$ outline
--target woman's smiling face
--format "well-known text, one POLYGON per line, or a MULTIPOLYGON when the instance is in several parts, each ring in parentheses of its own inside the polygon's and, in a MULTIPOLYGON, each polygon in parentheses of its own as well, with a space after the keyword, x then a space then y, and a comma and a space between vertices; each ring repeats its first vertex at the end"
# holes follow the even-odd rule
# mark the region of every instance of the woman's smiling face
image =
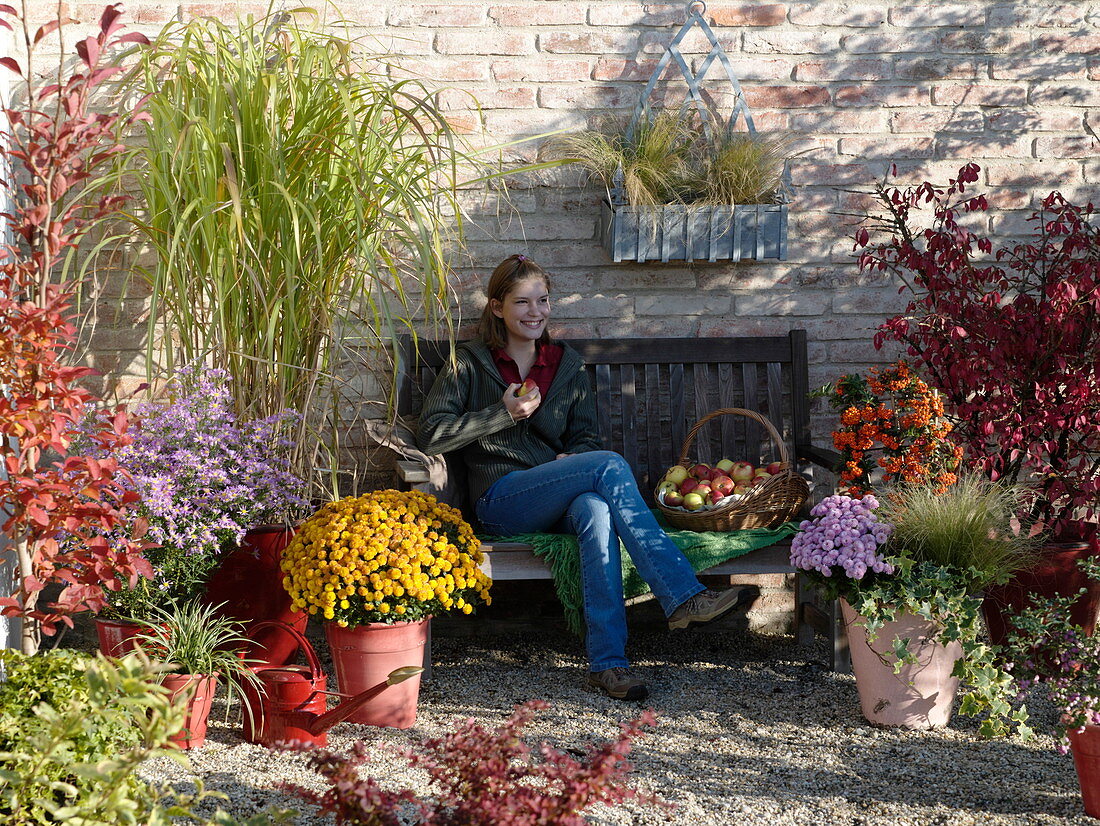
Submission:
POLYGON ((509 343, 531 341, 537 341, 545 332, 547 321, 550 315, 550 299, 546 282, 542 278, 534 277, 516 283, 502 301, 492 300, 491 309, 494 315, 502 320, 508 333, 509 343))

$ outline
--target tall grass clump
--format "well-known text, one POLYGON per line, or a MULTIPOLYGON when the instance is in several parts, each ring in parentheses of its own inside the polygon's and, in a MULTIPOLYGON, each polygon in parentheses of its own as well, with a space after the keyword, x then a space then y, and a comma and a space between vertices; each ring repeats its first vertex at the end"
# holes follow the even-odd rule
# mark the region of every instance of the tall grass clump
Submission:
POLYGON ((968 474, 940 494, 930 485, 908 485, 892 489, 881 498, 878 517, 893 524, 893 530, 889 541, 891 552, 914 560, 970 572, 975 588, 1006 581, 1013 572, 1032 566, 1038 559, 1039 541, 1020 530, 1014 519, 1019 507, 1021 492, 1017 487, 998 484, 980 476, 968 474))
POLYGON ((707 203, 722 205, 773 203, 782 190, 785 160, 790 156, 794 141, 791 136, 782 134, 742 133, 727 134, 718 138, 705 154, 700 168, 704 171, 701 200, 707 203))
MULTIPOLYGON (((339 366, 362 361, 359 351, 384 352, 418 316, 452 330, 447 308, 447 249, 453 230, 461 230, 456 201, 457 170, 464 156, 429 90, 418 80, 391 80, 377 61, 368 65, 354 41, 328 28, 310 28, 290 14, 232 25, 210 17, 169 24, 144 53, 133 79, 138 91, 149 95, 147 127, 135 178, 145 207, 134 220, 155 256, 144 272, 152 297, 148 342, 150 365, 159 353, 167 370, 202 361, 228 372, 240 416, 261 419, 289 407, 303 413, 303 436, 328 433, 327 456, 296 456, 296 467, 336 469, 339 436, 350 424, 339 419, 351 406, 340 402, 352 392, 336 376, 339 366)), ((317 438, 298 438, 298 445, 318 444, 317 438)))

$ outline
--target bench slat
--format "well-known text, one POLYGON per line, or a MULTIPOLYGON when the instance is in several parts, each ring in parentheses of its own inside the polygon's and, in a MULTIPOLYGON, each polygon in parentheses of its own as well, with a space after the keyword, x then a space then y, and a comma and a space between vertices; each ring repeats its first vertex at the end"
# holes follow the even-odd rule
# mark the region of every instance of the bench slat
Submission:
POLYGON ((639 460, 634 365, 623 365, 620 369, 620 401, 622 425, 621 429, 623 442, 622 455, 634 471, 641 487, 644 478, 643 469, 639 467, 639 460))

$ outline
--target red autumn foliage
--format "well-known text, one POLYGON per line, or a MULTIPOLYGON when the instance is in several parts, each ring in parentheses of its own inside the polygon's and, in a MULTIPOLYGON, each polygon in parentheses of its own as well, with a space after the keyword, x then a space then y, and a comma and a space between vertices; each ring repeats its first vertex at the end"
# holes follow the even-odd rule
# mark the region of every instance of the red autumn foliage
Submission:
POLYGON ((1092 203, 1077 207, 1056 191, 1048 195, 1030 219, 1034 227, 1030 240, 995 249, 993 241, 964 227, 966 213, 983 213, 989 208, 985 196, 966 192, 978 180, 979 166, 969 162, 947 186, 879 187, 878 195, 886 210, 874 228, 890 233, 889 241, 873 244, 866 228, 857 237, 861 269, 887 271, 900 275, 913 295, 904 313, 889 319, 874 337, 877 348, 889 339, 902 343, 944 397, 956 424, 953 434, 967 450, 971 461, 992 479, 1026 482, 1030 494, 1023 518, 1045 530, 1056 540, 1095 536, 1100 488, 1100 232, 1092 203), (933 222, 925 229, 918 229, 912 212, 930 203, 933 222))
MULTIPOLYGON (((0 528, 13 541, 21 567, 15 593, 0 599, 3 615, 33 619, 43 633, 55 632, 58 621, 71 625, 70 614, 91 609, 94 612, 105 606, 103 588, 116 588, 140 575, 152 575, 140 553, 144 525, 133 518, 132 507, 138 497, 113 458, 68 455, 82 423, 96 399, 77 383, 92 371, 65 363, 77 335, 71 320, 72 282, 54 283, 58 266, 67 251, 76 249, 90 228, 116 212, 125 198, 112 194, 96 194, 92 185, 121 150, 120 134, 140 117, 139 112, 93 112, 92 97, 98 85, 121 70, 104 58, 123 43, 143 42, 143 34, 121 34, 120 11, 116 5, 106 7, 97 33, 77 44, 79 62, 54 83, 35 89, 31 64, 36 46, 60 25, 56 20, 41 27, 33 35, 11 6, 0 5, 0 24, 11 29, 10 19, 20 24, 28 50, 27 71, 12 57, 2 58, 2 65, 28 79, 23 107, 5 109, 10 126, 3 151, 19 183, 5 182, 15 206, 1 217, 13 231, 15 240, 0 251, 0 507, 8 516, 0 528), (49 582, 62 585, 56 601, 39 605, 40 592, 49 582), (126 538, 108 541, 110 533, 126 538)), ((127 417, 121 408, 99 418, 90 435, 97 455, 107 455, 128 442, 127 417)), ((35 622, 25 623, 24 650, 30 652, 37 644, 35 622)))
POLYGON ((538 761, 521 735, 536 713, 549 707, 545 701, 530 701, 519 706, 500 727, 490 730, 470 719, 445 736, 423 740, 420 750, 404 752, 411 765, 425 769, 440 792, 433 800, 419 800, 411 791, 385 791, 374 778, 359 776, 358 767, 367 762, 367 744, 355 742, 350 757, 318 749, 308 749, 308 763, 332 785, 323 795, 294 786, 287 787, 334 816, 339 826, 397 826, 411 822, 423 826, 584 826, 583 810, 595 803, 615 804, 634 798, 658 805, 667 805, 624 784, 631 767, 627 760, 633 741, 657 721, 649 710, 623 725, 617 739, 589 748, 581 759, 543 743, 538 746, 538 761))

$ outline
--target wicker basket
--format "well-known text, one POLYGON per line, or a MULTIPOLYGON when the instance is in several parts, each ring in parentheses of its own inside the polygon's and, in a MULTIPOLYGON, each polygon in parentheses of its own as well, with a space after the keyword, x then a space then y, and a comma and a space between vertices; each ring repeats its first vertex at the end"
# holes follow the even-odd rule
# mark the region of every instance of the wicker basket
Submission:
POLYGON ((663 505, 655 495, 657 506, 667 522, 674 527, 687 530, 723 532, 744 529, 773 527, 792 518, 799 510, 809 495, 809 488, 805 479, 791 468, 788 451, 779 433, 769 420, 757 412, 739 408, 723 408, 710 413, 697 422, 686 436, 680 455, 679 465, 691 467, 688 457, 691 446, 700 428, 710 420, 723 415, 740 415, 757 422, 768 431, 779 450, 781 470, 753 488, 745 495, 715 507, 698 511, 687 511, 663 505))

